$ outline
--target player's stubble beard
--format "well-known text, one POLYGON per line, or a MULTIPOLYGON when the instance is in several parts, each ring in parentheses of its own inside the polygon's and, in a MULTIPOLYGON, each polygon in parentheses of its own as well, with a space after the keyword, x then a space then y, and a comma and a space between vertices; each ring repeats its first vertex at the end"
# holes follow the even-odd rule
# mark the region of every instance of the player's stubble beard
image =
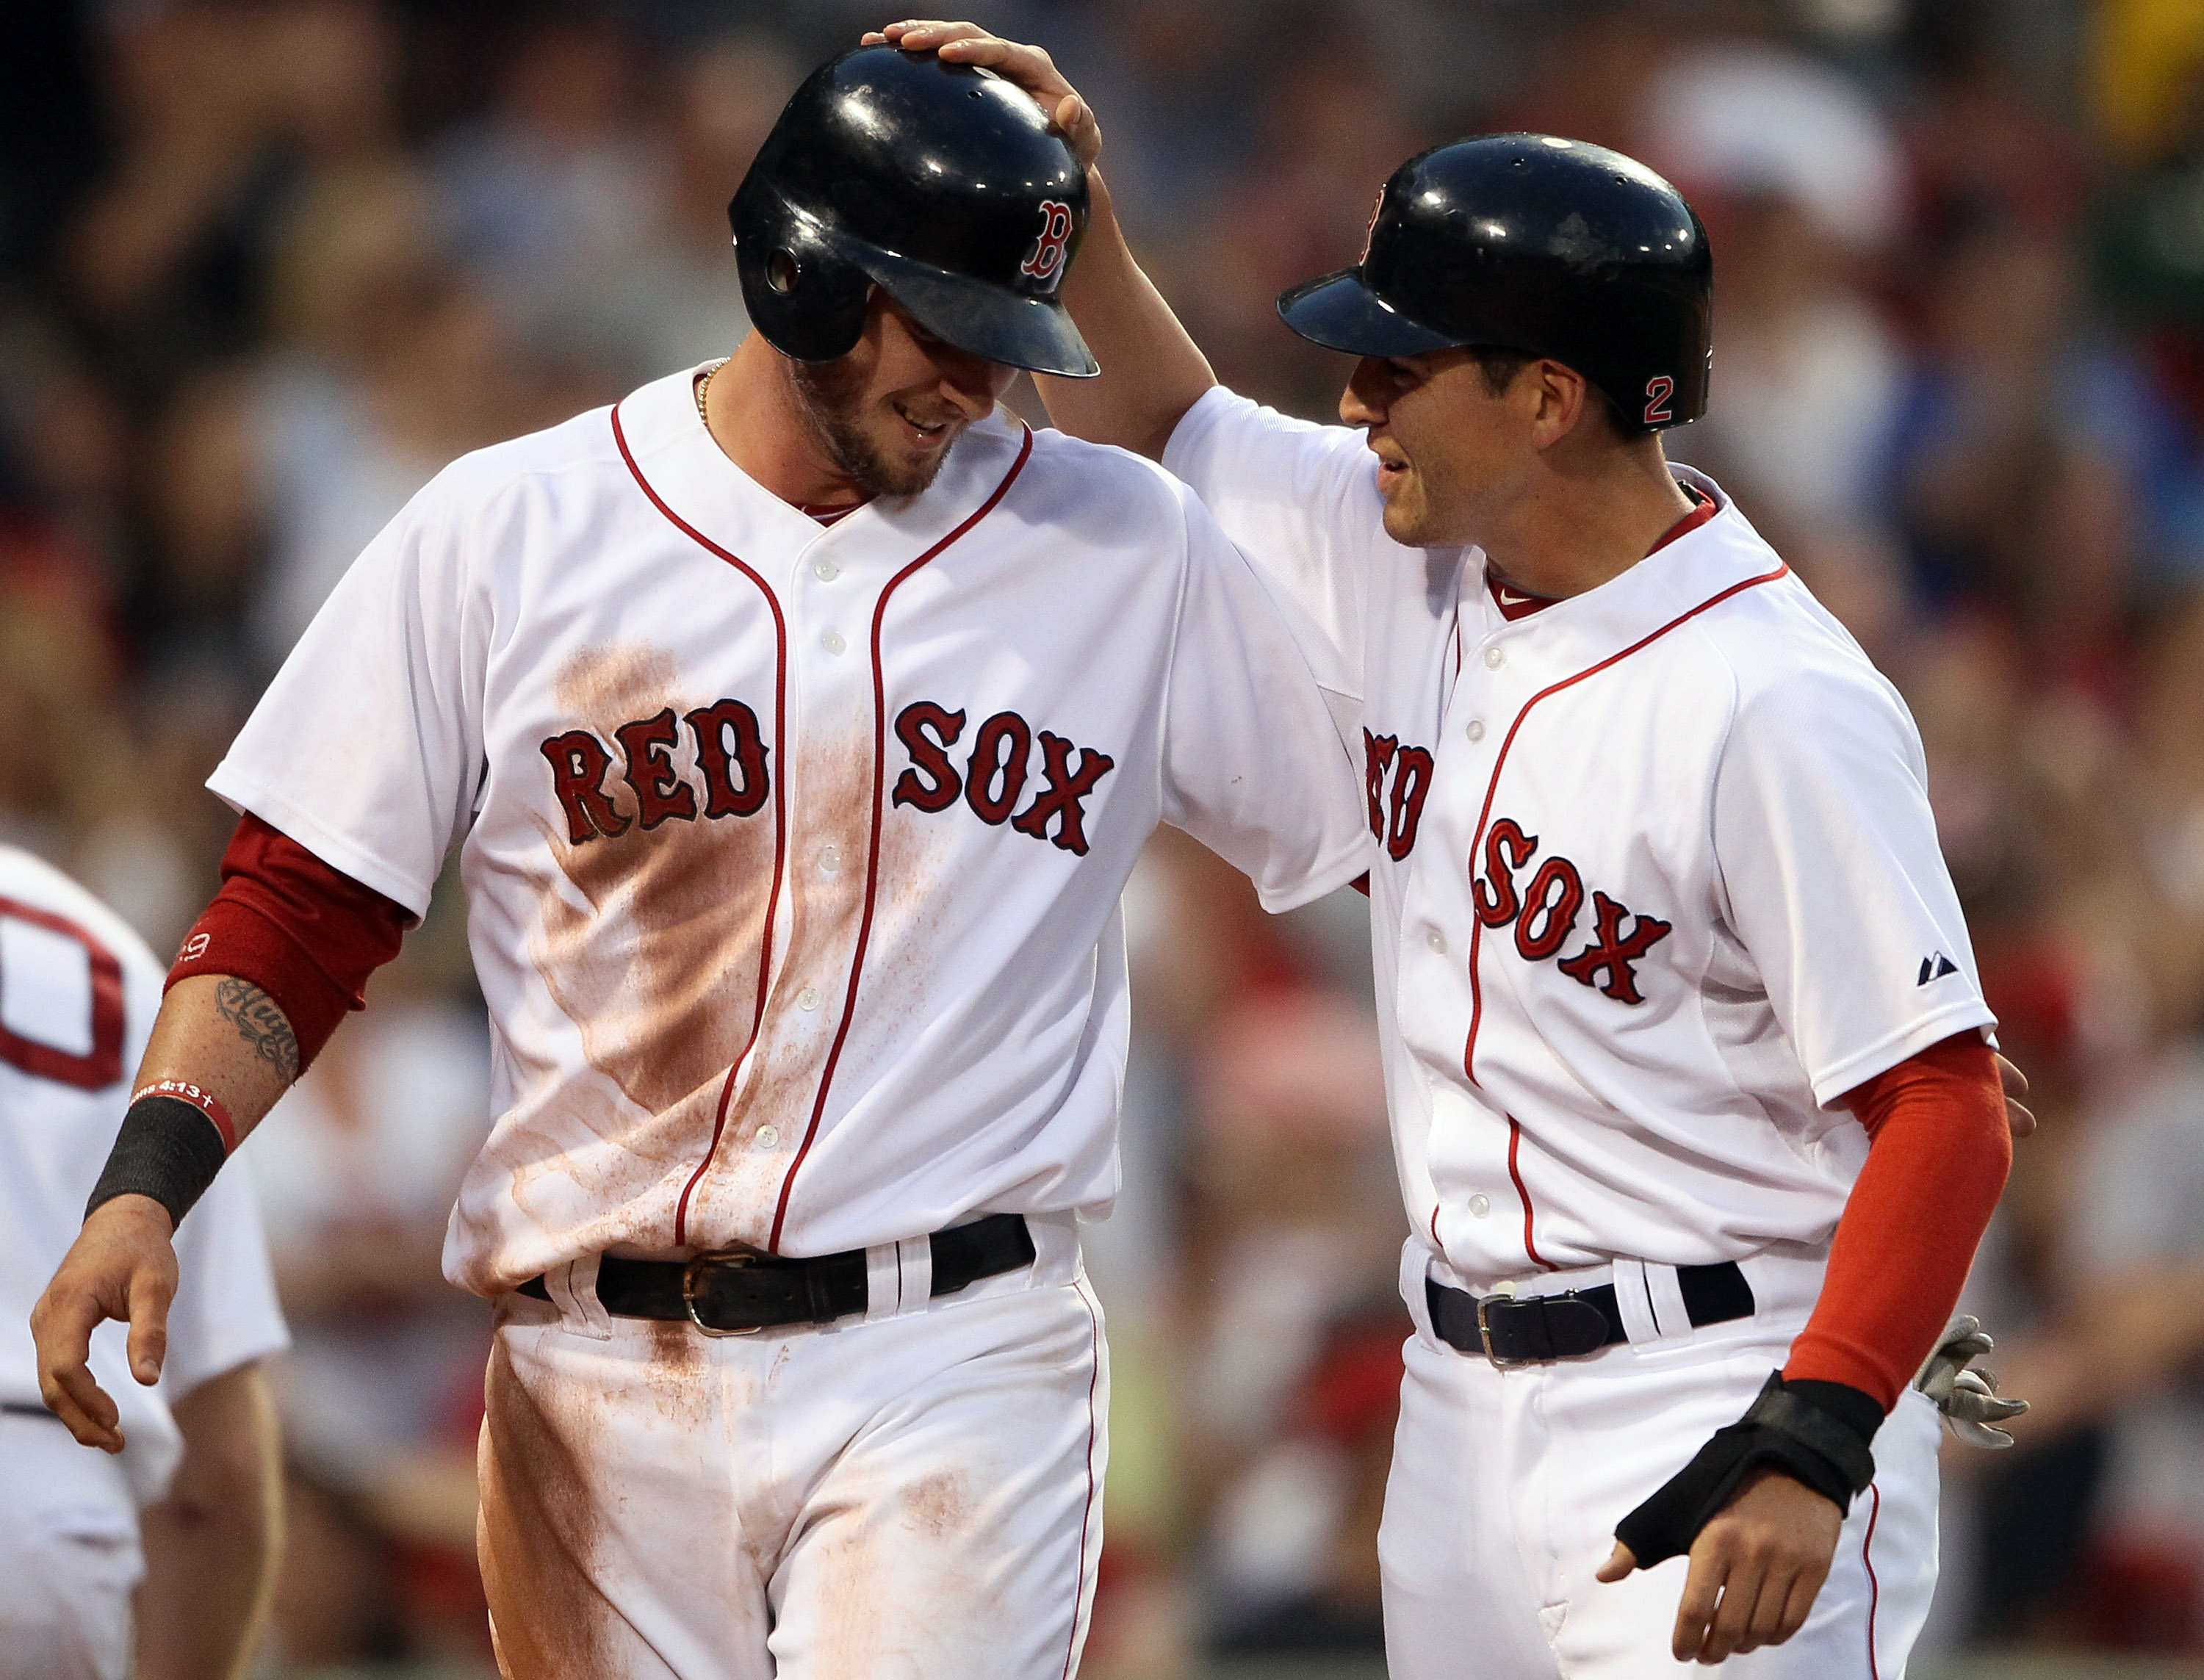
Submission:
POLYGON ((865 430, 858 417, 864 393, 856 385, 857 372, 846 359, 821 364, 789 362, 791 387, 801 411, 833 464, 872 497, 904 498, 920 494, 931 485, 956 443, 953 439, 920 463, 908 464, 890 459, 865 430))

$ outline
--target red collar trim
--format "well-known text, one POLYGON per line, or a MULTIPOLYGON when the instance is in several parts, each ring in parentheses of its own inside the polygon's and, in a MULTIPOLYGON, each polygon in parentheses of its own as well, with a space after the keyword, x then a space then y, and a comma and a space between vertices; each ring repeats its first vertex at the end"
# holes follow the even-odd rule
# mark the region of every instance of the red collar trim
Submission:
MULTIPOLYGON (((1486 587, 1503 619, 1513 623, 1555 605, 1556 599, 1531 594, 1504 584, 1488 572, 1485 578, 1486 587)), ((1696 504, 1692 511, 1672 525, 1648 552, 1650 555, 1712 519, 1719 511, 1716 502, 1690 484, 1678 480, 1678 487, 1696 504)))
POLYGON ((1719 511, 1714 500, 1688 483, 1678 480, 1678 488, 1696 502, 1692 511, 1681 518, 1655 543, 1648 554, 1655 553, 1712 519, 1719 511))
POLYGON ((1485 578, 1487 589, 1503 618, 1511 622, 1530 616, 1555 604, 1558 598, 1533 595, 1504 584, 1488 572, 1485 578))

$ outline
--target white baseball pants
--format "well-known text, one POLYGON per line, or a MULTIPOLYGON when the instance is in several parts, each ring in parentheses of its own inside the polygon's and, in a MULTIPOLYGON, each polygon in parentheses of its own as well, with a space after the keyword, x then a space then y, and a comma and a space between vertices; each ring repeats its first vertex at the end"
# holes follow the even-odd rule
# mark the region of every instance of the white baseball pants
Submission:
POLYGON ((57 1420, 0 1413, 0 1482, 6 1519, 0 1522, 0 1680, 123 1680, 131 1671, 133 1592, 144 1572, 138 1511, 119 1460, 77 1444, 57 1420))
MULTIPOLYGON (((1822 1262, 1761 1256, 1743 1263, 1759 1306, 1752 1319, 1694 1330, 1686 1324, 1585 1358, 1504 1371, 1435 1339, 1422 1288, 1427 1251, 1413 1243, 1402 1280, 1418 1330, 1407 1343, 1401 1417, 1379 1542, 1389 1671, 1395 1680, 1652 1680, 1716 1671, 1673 1659, 1669 1641, 1688 1566, 1681 1558, 1607 1585, 1593 1577, 1612 1551, 1614 1525, 1688 1462, 1716 1429, 1736 1421, 1785 1357, 1818 1293, 1822 1262)), ((1875 1482, 1851 1507, 1830 1575, 1804 1627, 1787 1643, 1732 1658, 1718 1671, 1757 1680, 1898 1680, 1927 1615, 1935 1578, 1938 1417, 1926 1398, 1909 1390, 1875 1440, 1875 1482)), ((1525 1285, 1525 1294, 1609 1281, 1604 1269, 1525 1285)))
POLYGON ((480 1553, 501 1669, 510 1680, 1064 1680, 1076 1670, 1099 1559, 1109 1377, 1100 1313, 1078 1269, 1075 1239, 1036 1220, 1037 1266, 979 1282, 956 1296, 929 1301, 920 1277, 900 1293, 917 1305, 896 1316, 895 1246, 874 1269, 873 1313, 832 1326, 711 1339, 687 1323, 606 1318, 583 1278, 554 1282, 557 1306, 511 1295, 500 1304, 481 1450, 480 1553))

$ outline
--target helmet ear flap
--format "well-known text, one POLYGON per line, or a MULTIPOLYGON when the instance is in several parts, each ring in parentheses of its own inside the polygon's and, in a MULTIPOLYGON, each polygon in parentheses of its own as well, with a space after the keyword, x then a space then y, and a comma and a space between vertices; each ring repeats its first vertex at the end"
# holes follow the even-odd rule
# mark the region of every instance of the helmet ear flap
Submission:
POLYGON ((747 180, 728 209, 736 239, 737 267, 746 308, 753 324, 775 348, 795 359, 809 362, 833 360, 850 352, 862 334, 872 280, 832 250, 817 226, 754 180, 747 180))

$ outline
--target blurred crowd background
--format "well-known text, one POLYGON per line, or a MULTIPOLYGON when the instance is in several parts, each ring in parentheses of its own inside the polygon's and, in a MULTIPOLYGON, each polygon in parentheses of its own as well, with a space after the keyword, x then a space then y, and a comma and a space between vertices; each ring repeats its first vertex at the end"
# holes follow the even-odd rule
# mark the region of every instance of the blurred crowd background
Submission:
MULTIPOLYGON (((1713 404, 1670 453, 1715 473, 1908 695, 1928 742, 1934 804, 2009 1051, 2032 1074, 2040 1116, 1973 1285, 2009 1387, 2037 1401, 2017 1450, 1950 1463, 1945 1585, 1928 1647, 2204 1651, 2204 4, 2196 0, 1002 0, 981 21, 1046 44, 1101 114, 1111 185, 1140 252, 1231 385, 1300 413, 1330 417, 1346 368, 1276 324, 1278 288, 1354 258, 1378 182, 1413 151, 1460 133, 1523 127, 1619 145, 1678 180, 1712 230, 1718 283, 1713 404)), ((359 546, 447 459, 727 351, 744 330, 723 205, 800 74, 892 14, 839 0, 532 4, 450 0, 29 0, 0 8, 0 834, 62 863, 169 949, 211 890, 231 816, 200 784, 266 679, 359 546)), ((1139 1022, 1119 1215, 1089 1237, 1117 1360, 1107 1547, 1088 1672, 1176 1674, 1202 1653, 1376 1650, 1375 1535, 1405 1323, 1392 1284, 1401 1220, 1387 1151, 1359 898, 1269 921, 1229 869, 1166 833, 1135 881, 1130 914, 1139 1022)), ((471 1525, 484 1309, 441 1283, 435 1261, 453 1182, 485 1127, 486 1041, 450 892, 244 1159, 261 1185, 297 1346, 279 1373, 289 1469, 289 1543, 268 1670, 486 1657, 471 1525)))

